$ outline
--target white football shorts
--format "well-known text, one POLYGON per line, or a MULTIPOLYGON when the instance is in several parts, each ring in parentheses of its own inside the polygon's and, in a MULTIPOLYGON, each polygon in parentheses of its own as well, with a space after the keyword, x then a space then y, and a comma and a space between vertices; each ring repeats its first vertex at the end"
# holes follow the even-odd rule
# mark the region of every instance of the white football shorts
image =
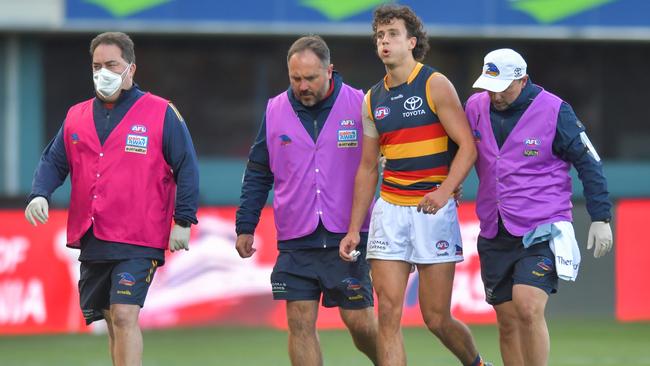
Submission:
POLYGON ((398 260, 414 264, 427 264, 451 262, 458 262, 463 261, 462 242, 456 206, 453 198, 450 198, 446 205, 438 211, 435 215, 418 212, 416 206, 400 206, 389 203, 380 198, 376 202, 371 216, 366 259, 398 260))

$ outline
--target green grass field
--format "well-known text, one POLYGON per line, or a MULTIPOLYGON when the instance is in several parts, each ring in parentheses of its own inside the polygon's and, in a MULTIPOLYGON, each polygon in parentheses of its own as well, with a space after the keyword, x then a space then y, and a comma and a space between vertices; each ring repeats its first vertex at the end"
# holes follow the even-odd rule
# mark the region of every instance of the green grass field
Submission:
MULTIPOLYGON (((283 331, 253 328, 202 328, 145 332, 144 366, 181 365, 215 365, 258 366, 289 365, 286 349, 286 335, 283 331)), ((620 324, 610 321, 563 321, 555 320, 549 323, 552 343, 550 365, 600 365, 623 366, 650 365, 650 323, 620 324)), ((59 365, 110 365, 105 335, 53 335, 44 336, 0 337, 0 365, 6 366, 59 365)), ((409 365, 458 365, 454 358, 423 328, 405 328, 404 333, 409 365)), ((346 331, 321 331, 320 335, 326 365, 339 366, 369 365, 368 361, 355 350, 346 331)), ((483 355, 497 365, 501 364, 498 348, 497 332, 495 326, 473 326, 472 330, 483 355)))

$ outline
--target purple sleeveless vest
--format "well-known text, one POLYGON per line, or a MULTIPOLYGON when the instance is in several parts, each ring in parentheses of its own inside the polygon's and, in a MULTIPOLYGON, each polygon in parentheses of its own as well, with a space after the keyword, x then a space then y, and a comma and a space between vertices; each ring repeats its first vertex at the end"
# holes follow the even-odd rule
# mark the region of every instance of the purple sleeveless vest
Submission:
POLYGON ((553 94, 542 90, 527 109, 499 150, 493 132, 490 119, 490 99, 487 92, 474 94, 467 102, 466 111, 475 139, 478 152, 478 157, 475 165, 479 180, 476 211, 480 220, 481 236, 489 239, 496 236, 498 229, 498 215, 500 215, 506 228, 512 235, 520 236, 542 224, 563 220, 572 221, 571 200, 572 186, 569 174, 570 164, 553 155, 552 146, 555 135, 558 115, 562 100, 553 94))
MULTIPOLYGON (((287 240, 301 237, 310 234, 316 229, 320 219, 328 231, 336 233, 345 233, 348 229, 352 204, 355 176, 361 158, 363 131, 361 113, 363 93, 342 83, 341 89, 315 144, 292 108, 287 92, 281 94, 269 100, 266 112, 266 134, 271 170, 274 175, 274 211, 278 240, 287 240)), ((361 231, 368 231, 368 214, 361 231)))

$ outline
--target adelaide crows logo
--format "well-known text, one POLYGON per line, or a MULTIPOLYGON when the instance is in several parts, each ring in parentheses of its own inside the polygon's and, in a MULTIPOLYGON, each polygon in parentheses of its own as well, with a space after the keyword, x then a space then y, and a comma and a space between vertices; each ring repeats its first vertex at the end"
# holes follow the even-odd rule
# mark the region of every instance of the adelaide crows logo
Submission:
POLYGON ((494 63, 488 63, 486 64, 485 65, 485 69, 484 73, 487 75, 494 77, 497 77, 500 73, 499 69, 497 67, 494 63))
POLYGON ((123 272, 116 275, 120 278, 119 283, 121 285, 129 286, 133 286, 136 282, 134 276, 127 272, 123 272))
POLYGON ((290 137, 286 135, 281 135, 279 137, 281 141, 281 146, 285 146, 292 143, 292 141, 290 137))

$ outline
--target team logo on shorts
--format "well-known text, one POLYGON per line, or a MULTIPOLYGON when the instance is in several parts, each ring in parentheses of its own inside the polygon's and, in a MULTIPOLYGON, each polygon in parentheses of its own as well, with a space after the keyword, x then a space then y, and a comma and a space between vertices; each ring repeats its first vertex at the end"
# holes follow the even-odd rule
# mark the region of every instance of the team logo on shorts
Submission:
POLYGON ((359 292, 362 290, 362 286, 359 280, 353 277, 349 277, 342 280, 343 287, 345 285, 344 291, 346 296, 349 300, 354 301, 363 300, 363 295, 359 292))
POLYGON ((553 263, 552 262, 549 258, 543 257, 540 262, 537 263, 537 266, 548 272, 552 271, 552 267, 553 263))
POLYGON ((128 286, 133 286, 136 282, 134 276, 127 272, 122 272, 117 275, 120 279, 118 283, 121 285, 128 286))
POLYGON ((71 135, 71 139, 73 144, 77 144, 79 142, 79 138, 77 133, 72 133, 71 135))
POLYGON ((532 270, 532 274, 538 277, 543 277, 548 273, 552 271, 553 267, 553 262, 548 258, 544 257, 540 257, 540 261, 537 263, 537 267, 541 268, 544 271, 540 272, 536 270, 532 270))
POLYGON ((375 109, 374 114, 375 119, 379 120, 383 119, 389 115, 390 113, 390 108, 384 106, 380 106, 375 109))

